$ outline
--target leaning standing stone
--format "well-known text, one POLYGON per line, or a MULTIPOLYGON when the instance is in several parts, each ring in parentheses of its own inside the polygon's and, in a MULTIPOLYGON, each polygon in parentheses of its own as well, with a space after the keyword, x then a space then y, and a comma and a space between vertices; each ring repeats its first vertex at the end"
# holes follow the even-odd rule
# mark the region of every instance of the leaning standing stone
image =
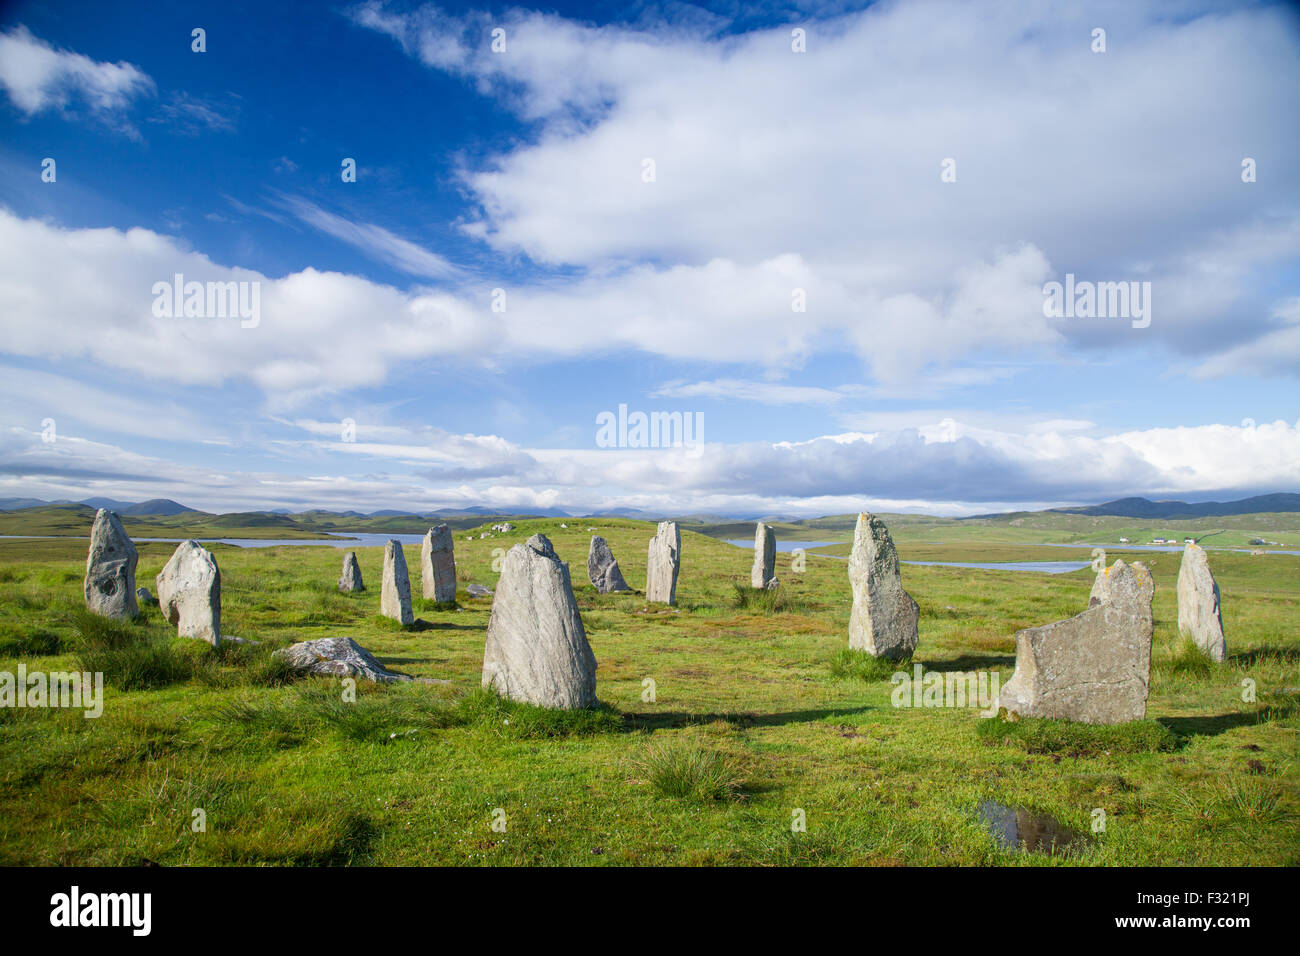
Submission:
POLYGON ((1153 625, 1152 608, 1153 582, 1149 571, 1139 562, 1130 566, 1119 560, 1103 571, 1105 600, 1069 619, 1017 632, 1016 672, 1001 691, 996 707, 1024 717, 1064 719, 1096 724, 1113 724, 1143 719, 1148 695, 1153 625))
POLYGON ((664 521, 658 524, 656 536, 650 541, 648 553, 646 601, 665 603, 671 605, 675 603, 675 590, 679 572, 680 556, 680 532, 676 522, 664 521))
POLYGON ((539 533, 511 548, 504 558, 488 625, 481 685, 512 699, 554 709, 576 709, 596 706, 596 661, 588 642, 572 589, 568 565, 558 558, 549 539, 539 533))
POLYGON ((599 593, 605 593, 629 591, 630 589, 622 575, 617 562, 604 537, 596 535, 591 538, 587 566, 590 581, 599 593))
POLYGON ((206 640, 214 646, 220 645, 221 593, 221 576, 215 556, 192 539, 180 544, 155 580, 156 590, 160 608, 167 621, 177 627, 178 636, 206 640))
POLYGON ((92 527, 83 588, 88 609, 96 614, 117 619, 131 618, 138 613, 135 576, 138 555, 134 544, 124 530, 117 514, 101 508, 97 513, 92 527))
POLYGON ((342 575, 338 582, 338 591, 345 592, 361 591, 365 590, 359 565, 355 552, 349 550, 343 558, 342 575))
POLYGON ((901 659, 911 656, 918 644, 919 606, 902 587, 897 552, 885 524, 876 516, 860 513, 855 529, 854 541, 848 564, 848 572, 853 598, 849 629, 849 646, 877 657, 901 659))
POLYGON ((775 576, 776 542, 775 533, 771 527, 759 521, 756 530, 753 562, 751 574, 751 586, 757 589, 768 589, 776 586, 778 582, 775 576))
POLYGON ((1222 624, 1219 589, 1208 565, 1208 558, 1204 549, 1194 543, 1187 545, 1183 555, 1177 585, 1178 609, 1178 625, 1180 632, 1189 634, 1197 646, 1214 661, 1221 662, 1226 658, 1226 642, 1222 624))
POLYGON ((398 621, 404 626, 414 624, 414 619, 411 604, 409 577, 401 543, 395 539, 391 539, 386 543, 381 588, 381 614, 398 621))
POLYGON ((422 542, 421 553, 422 587, 423 597, 440 603, 454 601, 456 591, 456 576, 453 539, 449 527, 444 524, 428 530, 422 542))

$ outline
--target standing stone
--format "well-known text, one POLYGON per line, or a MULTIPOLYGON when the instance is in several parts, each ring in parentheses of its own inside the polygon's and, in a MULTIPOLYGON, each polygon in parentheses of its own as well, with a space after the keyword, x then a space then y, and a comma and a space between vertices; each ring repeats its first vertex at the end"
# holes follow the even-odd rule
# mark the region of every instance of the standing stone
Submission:
POLYGON ((680 557, 680 532, 676 522, 664 521, 658 524, 656 536, 649 543, 648 556, 646 598, 647 602, 659 602, 671 605, 675 603, 675 590, 679 573, 680 557))
POLYGON ((751 586, 757 589, 767 589, 776 587, 778 582, 775 576, 776 540, 774 529, 760 521, 756 528, 753 563, 751 574, 751 586))
POLYGON ((178 636, 206 640, 214 646, 220 645, 221 593, 221 576, 215 556, 194 540, 187 540, 179 545, 155 580, 156 590, 160 608, 167 621, 177 627, 178 636))
POLYGON ((423 597, 440 603, 454 601, 456 592, 456 573, 454 557, 454 544, 452 534, 448 526, 444 524, 429 529, 422 542, 421 553, 422 587, 423 597))
POLYGON ((365 591, 358 561, 355 552, 349 551, 343 556, 342 575, 338 582, 338 589, 342 592, 365 591))
POLYGON ((1219 589, 1208 565, 1208 558, 1204 549, 1193 543, 1186 546, 1181 563, 1177 586, 1178 608, 1178 625, 1180 632, 1189 634, 1200 649, 1216 662, 1222 662, 1226 656, 1226 642, 1222 624, 1219 589))
POLYGON ((876 657, 903 659, 911 656, 918 644, 919 606, 902 587, 897 552, 885 524, 876 516, 860 512, 856 525, 853 545, 848 564, 848 572, 853 598, 849 629, 849 647, 865 651, 876 657))
POLYGON ((578 709, 596 706, 596 661, 589 644, 572 590, 568 565, 559 559, 547 537, 536 533, 524 544, 515 544, 505 556, 489 619, 481 685, 512 699, 554 709, 578 709))
POLYGON ((605 539, 598 535, 591 538, 587 564, 589 579, 599 593, 623 592, 630 590, 605 539))
POLYGON ((1017 652, 1015 673, 1002 689, 996 707, 1024 717, 1064 719, 1096 724, 1115 724, 1144 718, 1148 694, 1153 627, 1152 602, 1154 587, 1151 575, 1141 562, 1129 566, 1120 559, 1103 571, 1106 600, 1069 619, 1019 631, 1016 635, 1017 652))
POLYGON ((138 554, 134 544, 124 530, 117 514, 101 508, 97 513, 92 527, 83 588, 88 610, 103 616, 118 619, 133 618, 138 612, 135 577, 138 554))
POLYGON ((413 624, 414 620, 411 604, 409 576, 401 543, 395 539, 391 539, 386 543, 381 588, 381 614, 398 621, 405 626, 413 624))

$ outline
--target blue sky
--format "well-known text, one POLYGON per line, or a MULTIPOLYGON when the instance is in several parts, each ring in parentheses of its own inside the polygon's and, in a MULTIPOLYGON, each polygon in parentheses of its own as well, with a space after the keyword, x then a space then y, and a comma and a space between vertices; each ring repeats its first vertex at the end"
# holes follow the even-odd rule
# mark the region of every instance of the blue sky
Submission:
POLYGON ((1287 5, 1202 3, 972 4, 915 1, 866 5, 627 5, 193 4, 166 9, 116 3, 8 4, 0 21, 0 496, 172 498, 209 510, 488 507, 809 515, 865 508, 963 514, 1141 496, 1199 498, 1300 490, 1300 135, 1300 23, 1287 5), (1044 316, 1043 286, 1070 273, 1087 282, 1150 282, 1150 325, 1121 316, 1044 316), (260 318, 155 316, 153 286, 179 272, 189 281, 257 283, 260 318), (622 406, 702 420, 703 442, 687 448, 600 447, 595 419, 622 406), (206 30, 206 52, 191 50, 193 27, 206 30), (346 157, 357 161, 355 183, 339 176, 346 157), (41 181, 43 159, 55 160, 55 182, 41 181))

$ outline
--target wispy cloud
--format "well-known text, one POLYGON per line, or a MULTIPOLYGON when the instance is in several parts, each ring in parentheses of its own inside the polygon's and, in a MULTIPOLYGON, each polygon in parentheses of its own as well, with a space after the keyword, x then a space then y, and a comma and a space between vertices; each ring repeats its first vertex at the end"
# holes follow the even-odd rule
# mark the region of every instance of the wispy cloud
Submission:
POLYGON ((461 270, 445 258, 374 224, 354 222, 327 211, 304 198, 278 193, 272 202, 291 213, 302 222, 359 250, 369 257, 411 275, 432 279, 449 279, 461 275, 461 270))

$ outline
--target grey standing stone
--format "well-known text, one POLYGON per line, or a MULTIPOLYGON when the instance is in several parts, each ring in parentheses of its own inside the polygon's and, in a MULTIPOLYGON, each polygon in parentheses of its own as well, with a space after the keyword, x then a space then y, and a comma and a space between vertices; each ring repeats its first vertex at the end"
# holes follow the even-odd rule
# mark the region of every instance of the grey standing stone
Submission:
POLYGON ((1104 601, 1069 619, 1017 632, 1016 672, 1001 691, 996 707, 1023 717, 1063 719, 1095 724, 1115 724, 1144 718, 1148 694, 1153 626, 1152 605, 1154 586, 1149 570, 1139 562, 1130 566, 1119 560, 1102 572, 1104 601))
POLYGON ((860 512, 855 528, 854 540, 848 564, 848 572, 853 598, 849 629, 849 646, 877 657, 901 659, 911 656, 919 642, 919 606, 902 587, 897 552, 886 526, 877 516, 860 512))
POLYGON ((680 566, 680 532, 676 522, 664 521, 658 524, 656 536, 649 542, 647 573, 646 598, 647 602, 658 602, 671 605, 675 603, 675 592, 680 566))
POLYGON ((337 583, 339 591, 344 592, 365 591, 361 572, 355 552, 349 551, 344 555, 342 567, 342 575, 337 583))
POLYGON ((398 621, 404 626, 414 624, 414 618, 411 605, 409 575, 401 543, 395 539, 391 539, 386 543, 382 576, 381 593, 381 614, 398 621))
POLYGON ((144 605, 154 604, 155 600, 150 591, 144 587, 137 587, 136 592, 137 603, 144 605))
POLYGON ((1209 567, 1207 553, 1198 544, 1188 544, 1183 554, 1177 585, 1178 611, 1178 625, 1180 632, 1190 635, 1196 645, 1214 661, 1221 662, 1226 658, 1226 641, 1222 623, 1219 588, 1209 567))
POLYGON ((194 540, 187 540, 179 545, 155 580, 159 605, 166 620, 177 627, 178 636, 206 640, 214 646, 220 645, 221 601, 221 576, 215 556, 194 540))
POLYGON ((454 544, 452 534, 448 526, 444 524, 429 529, 422 542, 421 553, 422 590, 423 598, 441 602, 449 602, 455 600, 456 586, 456 573, 454 557, 454 544))
POLYGON ((97 511, 91 531, 83 589, 88 610, 103 616, 118 619, 127 619, 135 616, 138 612, 135 584, 135 572, 138 556, 135 546, 124 530, 117 514, 104 508, 97 511))
POLYGON ((630 590, 606 540, 599 535, 591 538, 587 564, 589 579, 599 593, 621 592, 630 590))
POLYGON ((512 699, 554 709, 578 709, 596 706, 596 665, 572 590, 568 565, 560 560, 546 536, 536 533, 526 543, 513 546, 504 558, 487 629, 482 685, 512 699))
POLYGON ((753 563, 751 573, 751 586, 757 589, 766 589, 775 587, 778 583, 775 574, 776 546, 776 538, 773 528, 759 521, 756 528, 753 563))

